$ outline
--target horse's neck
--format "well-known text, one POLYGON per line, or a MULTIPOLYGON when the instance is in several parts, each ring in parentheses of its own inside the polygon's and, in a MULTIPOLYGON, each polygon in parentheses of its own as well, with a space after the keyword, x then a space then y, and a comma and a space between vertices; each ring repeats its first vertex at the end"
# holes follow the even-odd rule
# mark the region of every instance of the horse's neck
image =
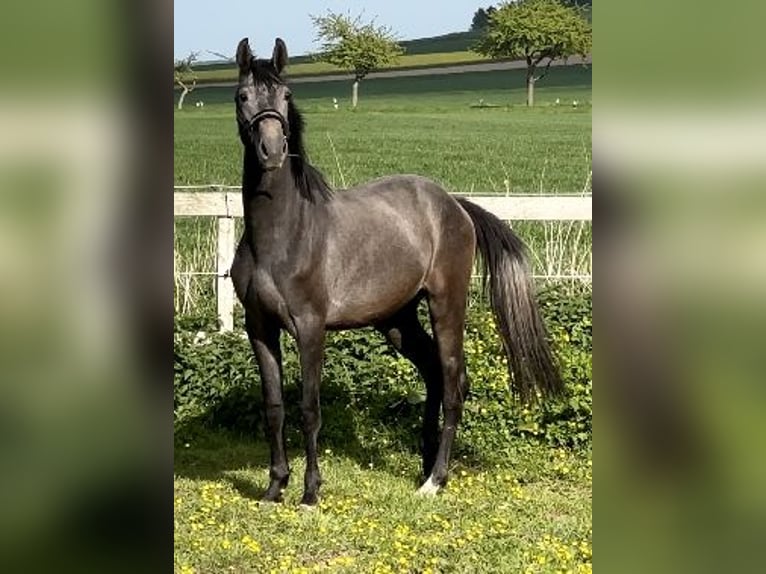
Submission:
POLYGON ((244 202, 245 230, 251 244, 258 252, 263 253, 273 250, 283 250, 285 245, 297 242, 304 235, 310 219, 313 215, 309 202, 302 196, 293 179, 289 156, 281 168, 267 172, 261 169, 257 159, 249 157, 246 151, 243 181, 243 198, 244 202))

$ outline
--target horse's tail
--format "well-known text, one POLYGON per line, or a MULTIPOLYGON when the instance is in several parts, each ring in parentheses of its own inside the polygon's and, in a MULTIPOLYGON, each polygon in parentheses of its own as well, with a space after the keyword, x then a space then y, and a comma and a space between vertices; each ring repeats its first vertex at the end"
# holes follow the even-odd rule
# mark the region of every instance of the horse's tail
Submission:
POLYGON ((458 201, 473 221, 477 240, 477 252, 481 256, 483 287, 488 293, 490 302, 507 355, 510 374, 511 386, 523 399, 528 399, 535 389, 544 395, 555 395, 563 392, 563 382, 546 339, 547 333, 536 302, 524 244, 508 225, 489 212, 465 199, 459 197, 458 201))

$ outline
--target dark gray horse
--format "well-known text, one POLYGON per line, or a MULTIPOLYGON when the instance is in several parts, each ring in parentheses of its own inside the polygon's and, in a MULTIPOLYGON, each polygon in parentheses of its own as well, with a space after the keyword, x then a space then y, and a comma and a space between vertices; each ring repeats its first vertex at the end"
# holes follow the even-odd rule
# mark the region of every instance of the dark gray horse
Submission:
POLYGON ((396 175, 333 194, 320 173, 306 161, 302 140, 303 122, 280 75, 288 62, 285 43, 277 38, 271 60, 255 59, 245 38, 237 47, 239 82, 235 100, 239 134, 244 146, 243 196, 245 229, 231 271, 236 292, 245 309, 247 330, 260 370, 271 451, 270 482, 264 500, 280 501, 290 473, 285 450, 280 339, 280 330, 285 329, 297 340, 302 378, 302 408, 306 453, 306 472, 302 504, 316 505, 321 478, 318 465, 317 438, 321 423, 319 390, 326 331, 374 325, 402 355, 412 361, 426 382, 427 395, 422 433, 424 483, 418 492, 431 495, 446 483, 449 457, 467 390, 463 345, 467 294, 476 250, 482 255, 485 283, 507 354, 513 388, 526 398, 536 389, 545 395, 560 391, 563 385, 546 342, 546 333, 535 302, 522 243, 504 222, 468 201, 451 197, 437 183, 415 175, 396 175), (433 339, 418 321, 417 306, 423 298, 428 301, 433 339), (440 407, 444 415, 443 428, 439 433, 440 407))

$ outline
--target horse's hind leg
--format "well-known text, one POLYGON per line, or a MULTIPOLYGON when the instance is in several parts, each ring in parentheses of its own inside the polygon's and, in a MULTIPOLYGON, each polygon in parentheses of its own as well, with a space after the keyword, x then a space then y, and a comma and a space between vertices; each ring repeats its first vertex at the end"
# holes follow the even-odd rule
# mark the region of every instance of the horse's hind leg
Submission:
POLYGON ((463 347, 466 295, 470 271, 463 277, 452 276, 456 280, 442 290, 429 294, 429 306, 433 330, 437 345, 444 386, 443 399, 444 421, 435 462, 429 477, 418 492, 422 494, 435 494, 447 481, 448 467, 451 449, 455 438, 457 427, 462 417, 463 403, 468 390, 463 347))
POLYGON ((414 300, 391 318, 377 325, 378 330, 382 332, 393 347, 414 364, 425 382, 427 391, 422 431, 423 474, 426 478, 430 475, 435 461, 439 442, 439 416, 443 394, 443 383, 439 358, 435 342, 425 330, 418 319, 417 312, 418 300, 414 300))

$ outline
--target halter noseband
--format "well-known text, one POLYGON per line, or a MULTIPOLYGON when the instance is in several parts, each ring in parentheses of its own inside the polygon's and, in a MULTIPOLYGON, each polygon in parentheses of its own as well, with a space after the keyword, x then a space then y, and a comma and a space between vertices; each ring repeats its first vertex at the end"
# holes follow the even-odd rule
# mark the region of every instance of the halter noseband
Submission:
POLYGON ((277 119, 281 124, 285 138, 289 138, 290 132, 290 127, 288 122, 284 116, 278 111, 272 108, 268 108, 262 110, 255 114, 251 120, 247 124, 247 128, 250 130, 255 130, 260 122, 266 119, 277 119))

